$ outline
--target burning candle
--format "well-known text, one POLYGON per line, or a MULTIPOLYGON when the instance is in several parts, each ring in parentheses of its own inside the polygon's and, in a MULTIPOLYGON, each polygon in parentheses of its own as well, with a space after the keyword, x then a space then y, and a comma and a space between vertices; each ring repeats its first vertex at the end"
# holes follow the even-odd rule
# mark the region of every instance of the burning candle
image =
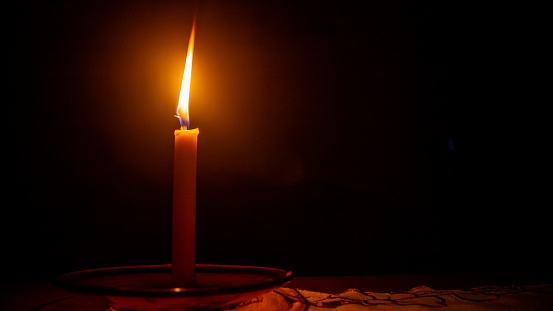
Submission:
POLYGON ((196 201, 197 142, 198 129, 189 130, 189 113, 188 109, 191 74, 195 32, 195 22, 191 32, 177 111, 177 115, 182 129, 175 130, 174 174, 173 193, 172 249, 172 276, 175 287, 190 287, 195 285, 196 274, 195 269, 196 201))

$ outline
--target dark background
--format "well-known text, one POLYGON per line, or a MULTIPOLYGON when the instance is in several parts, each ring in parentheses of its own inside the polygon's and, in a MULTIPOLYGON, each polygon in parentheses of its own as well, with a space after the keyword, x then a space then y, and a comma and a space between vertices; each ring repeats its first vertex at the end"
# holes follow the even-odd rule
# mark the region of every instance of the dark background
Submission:
POLYGON ((422 1, 238 1, 26 2, 9 8, 5 29, 8 45, 5 59, 3 149, 5 153, 2 214, 2 257, 6 278, 46 277, 76 269, 170 262, 173 134, 179 123, 174 117, 192 20, 197 11, 197 29, 191 92, 191 126, 199 128, 197 199, 197 262, 269 266, 291 269, 299 275, 349 275, 395 273, 434 273, 468 271, 518 272, 550 276, 549 223, 546 172, 541 163, 548 141, 537 138, 546 124, 539 110, 528 109, 541 85, 534 83, 535 57, 527 22, 532 19, 516 8, 506 15, 502 8, 467 2, 422 1))

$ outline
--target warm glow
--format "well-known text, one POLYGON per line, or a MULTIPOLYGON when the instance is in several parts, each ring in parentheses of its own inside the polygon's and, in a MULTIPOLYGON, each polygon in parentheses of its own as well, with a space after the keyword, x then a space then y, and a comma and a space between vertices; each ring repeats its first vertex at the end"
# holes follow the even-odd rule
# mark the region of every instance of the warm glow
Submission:
POLYGON ((195 34, 195 21, 194 21, 190 37, 184 71, 181 87, 179 100, 177 110, 177 115, 181 124, 181 129, 187 129, 189 126, 189 109, 188 111, 189 102, 190 84, 191 78, 192 62, 194 46, 195 34))

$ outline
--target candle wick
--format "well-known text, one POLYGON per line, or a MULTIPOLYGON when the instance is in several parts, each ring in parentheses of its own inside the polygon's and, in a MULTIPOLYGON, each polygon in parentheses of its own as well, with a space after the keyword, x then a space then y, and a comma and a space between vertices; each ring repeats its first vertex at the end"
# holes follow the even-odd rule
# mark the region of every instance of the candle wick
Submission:
POLYGON ((188 120, 185 121, 181 115, 178 114, 174 116, 177 118, 178 118, 180 125, 181 130, 187 130, 189 126, 188 120))

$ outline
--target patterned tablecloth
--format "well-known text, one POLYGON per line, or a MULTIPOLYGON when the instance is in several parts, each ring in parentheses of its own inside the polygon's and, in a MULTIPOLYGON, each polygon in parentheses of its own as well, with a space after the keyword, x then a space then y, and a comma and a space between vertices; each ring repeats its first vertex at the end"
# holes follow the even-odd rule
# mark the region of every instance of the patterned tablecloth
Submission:
POLYGON ((553 310, 553 285, 482 287, 465 290, 435 290, 431 288, 422 286, 403 292, 380 293, 376 292, 363 292, 353 289, 337 294, 330 294, 291 288, 281 288, 262 297, 253 300, 242 306, 238 306, 236 310, 258 311, 265 310, 284 310, 297 311, 301 310, 320 311, 334 310, 339 311, 356 311, 399 310, 405 311, 416 310, 436 310, 437 308, 445 310, 529 310, 553 310))
MULTIPOLYGON (((479 287, 470 289, 438 290, 423 286, 416 287, 404 292, 364 292, 355 289, 351 289, 335 294, 283 287, 257 298, 224 310, 243 311, 301 311, 305 310, 314 311, 361 311, 398 310, 402 311, 421 310, 467 310, 472 311, 495 310, 549 311, 553 310, 553 284, 526 286, 493 286, 479 287)), ((5 295, 0 301, 0 310, 21 311, 25 310, 42 311, 112 311, 103 300, 91 299, 85 296, 81 296, 50 287, 43 283, 39 283, 32 287, 25 283, 20 287, 11 287, 11 291, 5 291, 5 295)))

